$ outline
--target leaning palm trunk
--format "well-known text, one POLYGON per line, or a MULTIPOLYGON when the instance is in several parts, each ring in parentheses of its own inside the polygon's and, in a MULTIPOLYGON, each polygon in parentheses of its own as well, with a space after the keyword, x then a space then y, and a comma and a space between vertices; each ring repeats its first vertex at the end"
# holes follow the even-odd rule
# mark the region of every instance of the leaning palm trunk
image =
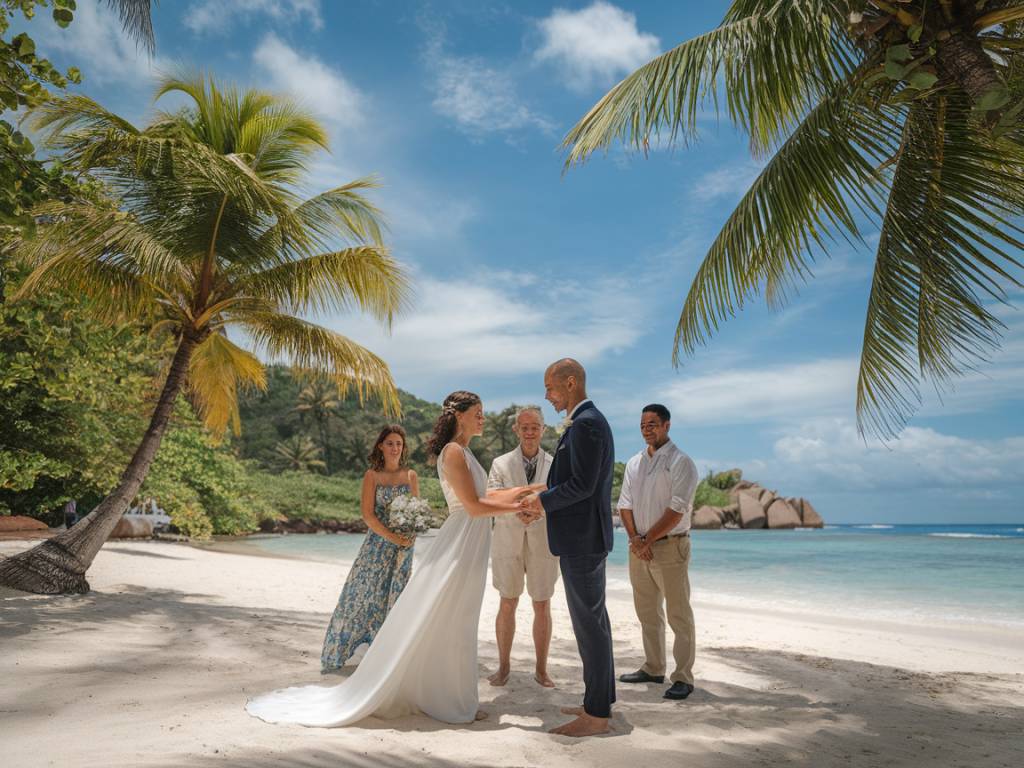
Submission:
POLYGON ((0 586, 41 594, 87 593, 90 588, 84 574, 143 483, 169 423, 177 397, 185 382, 190 360, 199 340, 193 337, 183 337, 174 356, 166 381, 144 437, 115 489, 82 521, 67 531, 31 549, 0 562, 0 586))
POLYGON ((120 208, 86 201, 53 201, 35 209, 40 225, 34 236, 18 244, 17 255, 33 268, 12 300, 53 289, 72 290, 87 299, 99 318, 114 322, 137 321, 174 334, 180 341, 147 432, 115 490, 81 524, 30 551, 0 563, 0 584, 42 593, 86 592, 86 570, 143 482, 166 429, 179 391, 188 391, 204 423, 215 435, 239 426, 237 399, 239 388, 266 386, 261 359, 228 339, 227 328, 236 327, 270 359, 287 359, 299 370, 330 376, 340 392, 353 387, 360 397, 377 394, 391 413, 399 410, 396 389, 385 361, 341 335, 300 318, 301 312, 363 309, 387 323, 404 306, 407 286, 403 271, 383 248, 379 212, 360 193, 373 184, 363 179, 302 201, 287 190, 301 180, 305 160, 327 145, 323 127, 288 101, 257 91, 240 92, 200 78, 165 81, 158 93, 179 92, 190 96, 196 107, 161 117, 142 131, 83 96, 73 95, 49 102, 35 113, 35 124, 71 169, 100 174, 113 192, 120 193, 120 208), (338 251, 339 241, 353 244, 338 251))

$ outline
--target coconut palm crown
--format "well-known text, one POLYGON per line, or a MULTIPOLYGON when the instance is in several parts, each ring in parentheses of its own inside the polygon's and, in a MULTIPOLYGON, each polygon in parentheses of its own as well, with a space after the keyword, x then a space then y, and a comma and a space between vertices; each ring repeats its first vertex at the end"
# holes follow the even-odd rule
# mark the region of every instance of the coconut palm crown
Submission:
POLYGON ((862 432, 887 437, 897 434, 920 402, 919 385, 928 380, 942 389, 998 347, 1002 325, 991 307, 1020 285, 1022 234, 1018 218, 1024 208, 1024 28, 1024 3, 996 0, 734 0, 719 26, 653 59, 610 90, 566 136, 567 168, 617 141, 642 151, 695 140, 703 109, 724 107, 730 120, 748 136, 753 153, 768 160, 711 245, 685 298, 676 333, 673 362, 705 345, 720 324, 760 293, 776 307, 811 273, 814 260, 839 239, 862 245, 865 221, 880 229, 865 325, 857 392, 858 425, 862 432))
POLYGON ((264 364, 243 342, 267 359, 285 359, 298 369, 328 375, 341 391, 352 387, 359 396, 379 396, 387 411, 398 412, 398 394, 385 361, 351 340, 302 318, 303 314, 361 309, 388 324, 405 303, 408 289, 405 274, 382 245, 381 214, 362 194, 373 182, 358 180, 304 200, 295 193, 314 154, 327 146, 326 132, 313 117, 286 99, 256 90, 241 91, 198 76, 165 79, 156 98, 172 93, 187 96, 188 106, 174 113, 161 112, 142 130, 81 95, 64 96, 39 108, 31 118, 67 167, 100 178, 118 203, 52 202, 35 211, 42 223, 35 237, 20 244, 17 253, 34 267, 14 299, 57 286, 84 295, 102 318, 113 321, 138 321, 175 339, 175 351, 150 427, 117 488, 82 523, 53 540, 58 546, 6 560, 0 567, 0 583, 36 591, 85 591, 84 571, 145 477, 180 390, 186 388, 208 427, 216 433, 238 424, 237 395, 240 387, 264 387, 264 364))

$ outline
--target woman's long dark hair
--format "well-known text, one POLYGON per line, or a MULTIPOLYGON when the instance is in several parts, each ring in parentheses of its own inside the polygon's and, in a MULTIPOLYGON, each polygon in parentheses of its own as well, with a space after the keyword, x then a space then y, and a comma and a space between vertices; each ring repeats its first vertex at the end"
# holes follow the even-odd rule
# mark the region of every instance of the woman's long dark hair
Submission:
POLYGON ((432 437, 428 442, 428 455, 432 460, 436 460, 442 450, 455 436, 457 429, 456 415, 464 412, 481 403, 481 399, 477 394, 466 391, 454 391, 446 398, 442 406, 442 412, 435 423, 432 437))
POLYGON ((408 452, 408 443, 406 433, 402 426, 395 424, 391 424, 385 426, 381 431, 374 444, 368 457, 369 464, 371 469, 379 472, 384 470, 385 462, 382 447, 383 442, 392 434, 397 434, 403 439, 403 447, 401 455, 399 459, 399 467, 405 466, 408 452))

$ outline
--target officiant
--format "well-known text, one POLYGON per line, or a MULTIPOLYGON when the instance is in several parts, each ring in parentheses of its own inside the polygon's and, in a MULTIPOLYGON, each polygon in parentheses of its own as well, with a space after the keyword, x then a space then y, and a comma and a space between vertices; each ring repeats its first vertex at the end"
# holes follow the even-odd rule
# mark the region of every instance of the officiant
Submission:
MULTIPOLYGON (((511 668, 511 653, 516 627, 516 610, 525 586, 533 605, 533 636, 536 656, 535 681, 546 688, 555 686, 547 672, 547 662, 552 626, 550 603, 559 574, 559 559, 549 551, 546 522, 541 518, 525 524, 514 515, 495 516, 492 543, 492 566, 493 584, 500 594, 500 605, 496 620, 496 636, 499 653, 499 669, 488 679, 492 685, 501 686, 507 682, 511 668)), ((520 409, 516 414, 513 430, 520 442, 515 449, 494 459, 488 478, 488 487, 495 489, 545 484, 553 458, 539 447, 544 430, 543 416, 539 408, 531 406, 520 409)))

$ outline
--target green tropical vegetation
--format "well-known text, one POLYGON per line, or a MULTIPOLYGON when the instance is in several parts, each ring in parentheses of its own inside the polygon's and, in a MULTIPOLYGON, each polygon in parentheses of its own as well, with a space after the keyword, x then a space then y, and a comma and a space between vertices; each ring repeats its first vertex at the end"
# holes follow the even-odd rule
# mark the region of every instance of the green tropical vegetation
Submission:
POLYGON ((87 590, 84 572, 121 514, 138 493, 169 423, 180 391, 186 391, 203 423, 217 437, 238 424, 237 395, 240 388, 265 386, 263 364, 254 353, 233 343, 227 329, 238 328, 264 357, 289 359, 298 369, 327 373, 340 392, 353 387, 358 397, 377 396, 388 411, 397 411, 397 397, 387 366, 381 359, 343 336, 300 319, 301 312, 358 308, 388 322, 404 305, 407 288, 405 275, 383 246, 379 212, 363 194, 373 183, 359 180, 302 201, 294 193, 312 154, 328 146, 324 129, 291 101, 259 91, 239 91, 199 76, 165 79, 156 94, 178 93, 190 98, 191 105, 173 113, 161 112, 142 130, 81 94, 47 99, 31 111, 33 124, 68 170, 101 179, 110 196, 93 195, 43 201, 31 210, 39 225, 33 234, 14 239, 14 256, 32 269, 9 299, 15 303, 60 289, 81 296, 99 323, 137 323, 166 340, 172 352, 149 424, 117 486, 82 523, 66 533, 0 565, 0 582, 37 591, 87 590))
POLYGON ((991 308, 1021 286, 1024 196, 1024 3, 999 0, 733 0, 721 25, 660 55, 614 86, 566 136, 567 168, 618 141, 644 152, 698 139, 698 121, 706 109, 724 110, 765 165, 710 247, 686 295, 675 336, 674 361, 706 344, 720 325, 760 293, 772 307, 782 306, 800 283, 812 276, 815 259, 848 242, 864 246, 865 223, 880 230, 863 338, 856 404, 860 431, 885 437, 896 435, 920 401, 919 389, 925 381, 943 388, 998 348, 1002 324, 991 308))

